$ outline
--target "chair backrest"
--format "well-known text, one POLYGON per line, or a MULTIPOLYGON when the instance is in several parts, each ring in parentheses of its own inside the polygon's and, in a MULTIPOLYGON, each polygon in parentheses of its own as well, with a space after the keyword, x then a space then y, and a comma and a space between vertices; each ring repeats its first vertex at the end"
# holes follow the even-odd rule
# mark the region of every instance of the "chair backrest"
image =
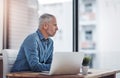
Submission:
POLYGON ((10 71, 16 59, 18 52, 18 50, 7 49, 3 49, 5 50, 2 50, 3 56, 3 78, 6 78, 6 73, 7 75, 10 71))

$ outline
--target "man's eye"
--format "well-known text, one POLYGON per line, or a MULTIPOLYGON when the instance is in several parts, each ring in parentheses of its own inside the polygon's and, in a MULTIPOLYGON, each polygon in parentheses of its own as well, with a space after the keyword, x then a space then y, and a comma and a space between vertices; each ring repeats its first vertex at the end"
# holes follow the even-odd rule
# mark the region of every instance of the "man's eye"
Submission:
POLYGON ((57 26, 57 24, 54 24, 54 26, 57 26))

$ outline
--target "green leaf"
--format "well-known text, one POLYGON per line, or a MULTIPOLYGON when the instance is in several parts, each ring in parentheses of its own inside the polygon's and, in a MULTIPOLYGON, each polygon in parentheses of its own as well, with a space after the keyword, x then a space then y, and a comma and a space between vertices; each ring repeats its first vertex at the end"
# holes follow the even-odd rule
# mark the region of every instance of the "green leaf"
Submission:
POLYGON ((82 65, 84 66, 88 66, 90 62, 91 59, 90 56, 85 56, 83 59, 82 65))

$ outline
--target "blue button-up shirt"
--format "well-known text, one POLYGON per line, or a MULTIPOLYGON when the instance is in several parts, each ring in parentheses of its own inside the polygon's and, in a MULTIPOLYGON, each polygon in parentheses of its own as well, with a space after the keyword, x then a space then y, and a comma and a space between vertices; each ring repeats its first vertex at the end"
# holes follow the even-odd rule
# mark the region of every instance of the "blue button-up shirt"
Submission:
POLYGON ((15 72, 26 71, 32 71, 36 72, 45 71, 49 71, 50 69, 51 64, 52 60, 53 52, 53 42, 51 38, 48 38, 46 41, 45 39, 41 32, 38 29, 36 32, 30 35, 26 38, 21 46, 16 60, 12 68, 11 72, 15 72))

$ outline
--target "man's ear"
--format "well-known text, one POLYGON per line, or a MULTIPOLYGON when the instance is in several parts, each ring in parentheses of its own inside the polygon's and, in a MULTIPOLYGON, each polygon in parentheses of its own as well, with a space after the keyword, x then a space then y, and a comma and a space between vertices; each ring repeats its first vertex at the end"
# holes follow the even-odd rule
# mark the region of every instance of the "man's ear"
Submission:
POLYGON ((46 23, 45 22, 43 28, 46 29, 48 29, 48 24, 46 23))

